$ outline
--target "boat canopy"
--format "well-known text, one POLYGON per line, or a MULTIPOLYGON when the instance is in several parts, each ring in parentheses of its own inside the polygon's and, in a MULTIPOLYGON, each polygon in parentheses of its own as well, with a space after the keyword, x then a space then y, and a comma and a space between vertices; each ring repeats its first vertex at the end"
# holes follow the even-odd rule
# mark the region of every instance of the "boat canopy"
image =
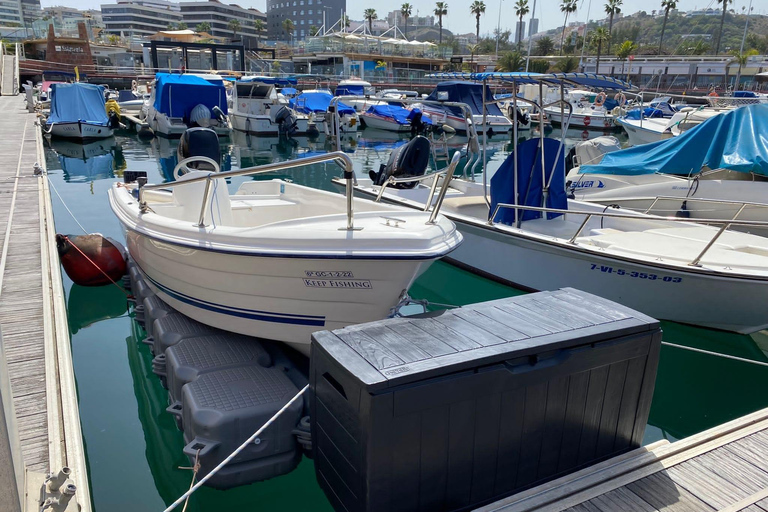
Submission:
POLYGON ((343 81, 336 87, 335 94, 337 96, 363 96, 371 92, 371 83, 360 81, 343 81))
POLYGON ((582 86, 603 89, 627 90, 632 87, 631 83, 607 76, 588 73, 548 73, 544 74, 538 73, 514 72, 480 72, 476 73, 460 72, 445 72, 427 75, 432 78, 461 80, 513 82, 517 84, 526 84, 563 85, 582 86))
MULTIPOLYGON (((472 111, 473 115, 483 115, 483 84, 466 81, 448 81, 439 83, 426 100, 455 102, 467 104, 472 111), (446 95, 439 93, 447 93, 447 98, 443 97, 446 95)), ((498 116, 504 116, 497 104, 488 104, 486 107, 487 115, 498 116)), ((486 91, 485 93, 486 101, 492 101, 494 98, 489 86, 485 85, 486 91)), ((448 106, 447 108, 455 115, 462 116, 461 108, 448 106)))
POLYGON ((216 105, 227 115, 227 99, 226 90, 223 81, 213 83, 199 76, 188 74, 179 74, 157 73, 156 76, 154 108, 159 112, 172 117, 182 117, 186 120, 195 106, 202 104, 211 109, 216 105))
POLYGON ((51 87, 51 113, 47 120, 48 124, 75 122, 80 121, 97 124, 107 125, 108 119, 105 107, 104 86, 85 83, 54 83, 51 87))
MULTIPOLYGON (((303 114, 318 113, 326 113, 334 96, 328 91, 312 91, 310 92, 304 92, 295 97, 290 100, 290 107, 303 114)), ((338 113, 342 115, 348 114, 352 115, 356 112, 353 108, 339 101, 337 104, 338 113)))
POLYGON ((768 105, 755 104, 742 107, 713 117, 673 138, 606 154, 600 164, 581 166, 580 172, 621 175, 635 175, 659 173, 679 175, 697 174, 702 168, 721 169, 768 176, 768 105))
MULTIPOLYGON (((566 210, 568 205, 565 184, 564 149, 560 140, 549 138, 534 138, 517 145, 516 149, 508 156, 490 180, 490 212, 488 216, 493 215, 499 204, 508 204, 559 209, 566 210), (542 146, 545 154, 544 161, 545 172, 542 172, 542 146), (514 159, 518 162, 517 177, 515 177, 514 159), (546 199, 543 191, 547 187, 546 199)), ((511 208, 500 208, 493 221, 513 226, 515 222, 515 210, 511 208)), ((537 219, 542 217, 542 212, 529 210, 521 210, 517 213, 521 221, 537 219)), ((556 218, 562 214, 556 213, 547 213, 547 219, 556 218)))
MULTIPOLYGON (((401 125, 408 125, 413 115, 420 112, 420 110, 415 108, 412 111, 399 106, 389 104, 391 105, 372 105, 365 113, 387 118, 392 119, 401 125)), ((423 115, 422 122, 426 124, 432 124, 431 120, 427 117, 423 115)))

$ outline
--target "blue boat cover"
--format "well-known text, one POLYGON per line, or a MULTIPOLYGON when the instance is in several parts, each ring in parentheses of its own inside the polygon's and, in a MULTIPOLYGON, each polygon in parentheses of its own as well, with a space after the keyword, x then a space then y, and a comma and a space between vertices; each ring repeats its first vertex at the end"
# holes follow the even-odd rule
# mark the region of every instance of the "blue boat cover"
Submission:
POLYGON ((279 92, 283 94, 283 95, 287 97, 290 96, 294 96, 298 94, 298 90, 296 88, 290 87, 283 87, 279 92))
MULTIPOLYGON (((438 92, 443 91, 448 91, 448 101, 453 102, 458 102, 467 104, 472 111, 472 115, 483 115, 483 85, 479 83, 460 81, 439 82, 435 89, 427 98, 429 100, 438 101, 438 92)), ((488 115, 504 116, 497 104, 488 104, 486 110, 488 115)), ((444 107, 455 115, 462 116, 461 108, 457 107, 444 107)), ((486 84, 486 101, 492 101, 494 97, 489 87, 486 84)))
MULTIPOLYGON (((539 137, 522 142, 505 160, 490 180, 490 190, 491 200, 490 214, 491 216, 499 203, 541 207, 543 202, 542 152, 539 137), (518 167, 517 190, 515 190, 514 157, 518 157, 518 167)), ((561 141, 545 137, 543 146, 545 155, 546 179, 550 185, 545 207, 558 209, 567 209, 567 197, 565 187, 565 172, 564 157, 565 149, 561 147, 561 141), (555 158, 559 151, 559 158, 555 158)), ((515 210, 511 208, 501 208, 492 221, 514 226, 515 218, 515 210)), ((521 209, 518 213, 523 221, 541 218, 542 212, 521 209)), ((562 214, 548 213, 549 220, 562 214)))
POLYGON ((74 158, 67 156, 59 155, 59 161, 61 168, 64 173, 65 181, 69 182, 92 181, 114 177, 113 165, 114 159, 112 153, 107 153, 88 157, 89 158, 74 158))
MULTIPOLYGON (((409 125, 412 117, 417 113, 422 112, 416 108, 411 111, 402 107, 389 104, 391 105, 372 105, 367 111, 367 113, 391 119, 402 125, 409 125)), ((422 118, 422 122, 426 124, 432 124, 430 119, 424 115, 422 118)))
POLYGON ((186 74, 179 74, 157 73, 156 76, 154 109, 170 117, 182 117, 186 120, 194 107, 201 103, 210 109, 217 105, 227 115, 227 101, 226 92, 223 82, 215 84, 210 82, 199 76, 186 74))
POLYGON ((345 84, 343 85, 338 85, 335 91, 335 96, 343 96, 347 95, 352 96, 365 96, 365 86, 361 84, 345 84))
POLYGON ((269 85, 284 86, 294 86, 298 83, 296 78, 282 77, 258 76, 251 76, 249 77, 243 77, 237 80, 243 82, 257 82, 269 85))
POLYGON ((50 124, 82 121, 97 124, 107 125, 108 119, 105 108, 104 87, 98 85, 83 83, 53 83, 51 97, 51 113, 46 123, 50 124))
POLYGON ((756 105, 747 106, 713 117, 676 137, 607 154, 599 164, 581 166, 581 172, 621 175, 634 175, 660 173, 682 175, 697 173, 705 166, 714 169, 722 169, 768 176, 768 105, 756 105))
MULTIPOLYGON (((301 113, 307 114, 314 113, 322 113, 327 112, 334 95, 327 91, 312 91, 310 92, 304 92, 291 99, 289 103, 292 108, 301 113)), ((354 114, 355 109, 341 102, 337 102, 339 115, 354 114)))

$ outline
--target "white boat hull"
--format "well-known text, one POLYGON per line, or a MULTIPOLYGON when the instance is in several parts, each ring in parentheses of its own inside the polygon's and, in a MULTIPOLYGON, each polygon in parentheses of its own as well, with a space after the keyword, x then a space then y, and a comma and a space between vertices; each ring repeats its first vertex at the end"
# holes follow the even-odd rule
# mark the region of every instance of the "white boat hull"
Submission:
POLYGON ((92 124, 85 122, 72 122, 70 123, 55 123, 51 125, 47 125, 46 129, 51 136, 55 137, 84 139, 95 139, 111 137, 113 134, 113 129, 103 125, 92 124))
MULTIPOLYGON (((276 136, 280 134, 280 130, 278 125, 272 121, 268 115, 251 115, 233 112, 229 116, 231 125, 233 130, 259 135, 276 136)), ((309 122, 307 118, 298 118, 296 121, 298 129, 294 132, 296 135, 307 134, 309 122)))
MULTIPOLYGON (((609 113, 602 110, 589 112, 581 111, 574 111, 571 115, 567 125, 572 128, 582 128, 600 130, 612 130, 617 128, 614 122, 614 117, 609 113)), ((562 124, 562 118, 560 108, 545 108, 544 111, 553 124, 562 124)), ((568 120, 568 110, 564 109, 564 117, 568 120)))
POLYGON ((361 120, 365 123, 366 127, 374 129, 403 133, 411 131, 411 124, 401 124, 394 120, 366 113, 360 114, 361 120))
MULTIPOLYGON (((154 132, 169 137, 180 137, 188 128, 181 118, 172 118, 158 112, 150 105, 145 121, 154 132)), ((214 130, 220 136, 228 136, 230 131, 229 126, 220 125, 217 121, 212 121, 212 124, 208 127, 214 130)))
MULTIPOLYGON (((449 112, 433 108, 425 104, 422 108, 423 112, 436 124, 444 124, 449 126, 454 129, 457 133, 467 133, 467 125, 466 120, 462 117, 453 115, 449 112)), ((486 125, 482 124, 483 119, 483 115, 473 115, 473 123, 478 134, 486 133, 505 134, 509 132, 512 128, 512 123, 504 116, 486 116, 486 125)))

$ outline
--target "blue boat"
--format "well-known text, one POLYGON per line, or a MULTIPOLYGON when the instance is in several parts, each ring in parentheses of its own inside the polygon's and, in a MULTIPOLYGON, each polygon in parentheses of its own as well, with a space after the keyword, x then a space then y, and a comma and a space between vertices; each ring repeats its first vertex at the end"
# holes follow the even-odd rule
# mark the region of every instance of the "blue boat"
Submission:
MULTIPOLYGON (((310 121, 315 123, 318 131, 329 133, 329 128, 327 120, 330 119, 327 115, 332 101, 334 97, 329 90, 311 90, 303 92, 290 100, 289 105, 296 111, 310 116, 310 121)), ((341 132, 353 132, 357 131, 360 125, 360 120, 354 108, 340 101, 334 103, 339 115, 340 126, 341 132)))
POLYGON ((228 112, 226 90, 222 78, 217 75, 204 75, 157 73, 146 117, 146 121, 155 132, 168 136, 179 136, 189 127, 200 126, 214 129, 218 135, 229 135, 229 125, 226 116, 228 112))
POLYGON ((426 116, 421 116, 421 110, 417 108, 409 110, 400 106, 383 104, 384 105, 374 105, 368 108, 368 110, 360 115, 366 126, 371 128, 389 131, 400 132, 409 132, 412 128, 412 121, 417 118, 420 122, 428 125, 432 125, 432 121, 426 116))
MULTIPOLYGON (((446 81, 438 84, 433 92, 428 96, 427 100, 444 102, 463 103, 467 105, 471 111, 473 123, 477 132, 482 134, 486 129, 489 133, 504 134, 511 130, 512 124, 496 104, 491 103, 486 105, 485 125, 483 125, 483 87, 485 87, 485 95, 486 101, 491 101, 494 97, 489 87, 480 83, 465 81, 446 81)), ((423 108, 425 113, 437 124, 446 124, 459 133, 467 133, 467 125, 463 113, 460 107, 425 104, 423 108)))
POLYGON ((56 83, 51 86, 51 112, 45 124, 46 133, 54 137, 81 139, 93 139, 109 137, 113 135, 113 128, 119 125, 119 119, 112 120, 107 114, 105 105, 104 86, 83 83, 56 83))

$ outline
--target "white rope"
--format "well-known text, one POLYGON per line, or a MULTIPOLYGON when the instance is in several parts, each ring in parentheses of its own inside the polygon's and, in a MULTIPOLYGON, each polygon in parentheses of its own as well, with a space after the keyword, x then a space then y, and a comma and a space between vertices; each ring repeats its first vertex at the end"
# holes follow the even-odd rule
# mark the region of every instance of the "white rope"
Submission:
POLYGON ((47 180, 51 188, 55 193, 61 202, 64 207, 73 219, 85 234, 89 234, 89 232, 82 226, 73 213, 67 205, 53 184, 51 180, 47 180))
POLYGON ((168 507, 164 512, 170 512, 183 502, 209 479, 212 477, 251 443, 268 427, 305 392, 309 387, 308 383, 288 402, 260 428, 245 441, 233 452, 228 456, 217 466, 201 479, 183 495, 168 507))
POLYGON ((768 367, 768 363, 739 357, 701 349, 691 347, 662 341, 662 345, 670 346, 671 347, 700 353, 708 355, 720 357, 737 361, 747 363, 768 367))

